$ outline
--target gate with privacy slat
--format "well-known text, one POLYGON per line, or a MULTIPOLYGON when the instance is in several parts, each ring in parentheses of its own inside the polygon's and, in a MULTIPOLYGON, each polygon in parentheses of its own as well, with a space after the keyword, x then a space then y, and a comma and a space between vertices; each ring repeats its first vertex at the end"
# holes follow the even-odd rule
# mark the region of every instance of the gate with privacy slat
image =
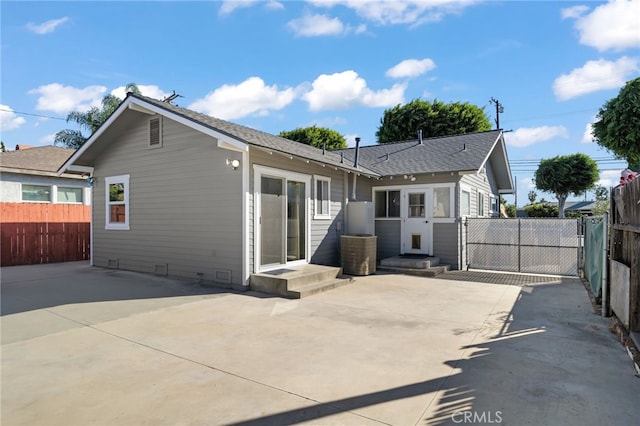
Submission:
POLYGON ((466 233, 466 261, 468 268, 516 272, 574 276, 578 275, 581 251, 581 223, 579 219, 571 218, 531 218, 507 219, 485 218, 467 218, 465 223, 466 233))

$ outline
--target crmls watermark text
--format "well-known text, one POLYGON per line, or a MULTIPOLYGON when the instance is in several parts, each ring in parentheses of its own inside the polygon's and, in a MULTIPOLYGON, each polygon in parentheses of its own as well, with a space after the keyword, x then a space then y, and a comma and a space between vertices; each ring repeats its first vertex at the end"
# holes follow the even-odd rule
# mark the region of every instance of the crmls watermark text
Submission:
POLYGON ((498 424, 502 422, 502 411, 457 411, 452 414, 451 418, 454 423, 461 424, 498 424))

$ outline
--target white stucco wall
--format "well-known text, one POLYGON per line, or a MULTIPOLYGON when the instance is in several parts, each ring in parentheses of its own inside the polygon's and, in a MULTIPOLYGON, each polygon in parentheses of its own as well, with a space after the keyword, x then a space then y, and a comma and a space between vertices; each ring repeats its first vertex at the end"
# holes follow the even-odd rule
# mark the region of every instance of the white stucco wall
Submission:
POLYGON ((56 196, 58 186, 66 187, 83 188, 83 204, 87 205, 91 204, 91 189, 88 185, 85 179, 63 178, 51 177, 32 175, 8 173, 4 172, 0 174, 0 202, 22 202, 22 184, 37 185, 44 185, 51 186, 53 199, 52 202, 57 203, 56 196))

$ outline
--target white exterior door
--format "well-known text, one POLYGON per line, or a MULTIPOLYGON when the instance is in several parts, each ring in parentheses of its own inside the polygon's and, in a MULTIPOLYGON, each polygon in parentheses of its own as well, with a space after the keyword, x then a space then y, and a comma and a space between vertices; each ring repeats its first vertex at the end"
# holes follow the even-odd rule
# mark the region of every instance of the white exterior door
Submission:
POLYGON ((416 254, 431 255, 433 251, 433 244, 432 235, 433 225, 432 210, 432 198, 433 192, 432 188, 418 187, 403 190, 401 210, 402 222, 401 254, 416 254))

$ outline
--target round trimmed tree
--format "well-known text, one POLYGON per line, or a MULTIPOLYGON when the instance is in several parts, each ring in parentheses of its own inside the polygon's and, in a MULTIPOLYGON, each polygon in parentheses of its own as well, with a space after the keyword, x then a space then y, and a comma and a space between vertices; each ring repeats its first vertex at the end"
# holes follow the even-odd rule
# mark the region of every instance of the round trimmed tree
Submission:
POLYGON ((558 201, 558 217, 563 218, 565 201, 571 193, 577 196, 594 187, 599 178, 599 171, 596 162, 584 153, 577 153, 569 155, 559 156, 548 159, 542 159, 535 173, 535 185, 540 190, 555 194, 558 201))

